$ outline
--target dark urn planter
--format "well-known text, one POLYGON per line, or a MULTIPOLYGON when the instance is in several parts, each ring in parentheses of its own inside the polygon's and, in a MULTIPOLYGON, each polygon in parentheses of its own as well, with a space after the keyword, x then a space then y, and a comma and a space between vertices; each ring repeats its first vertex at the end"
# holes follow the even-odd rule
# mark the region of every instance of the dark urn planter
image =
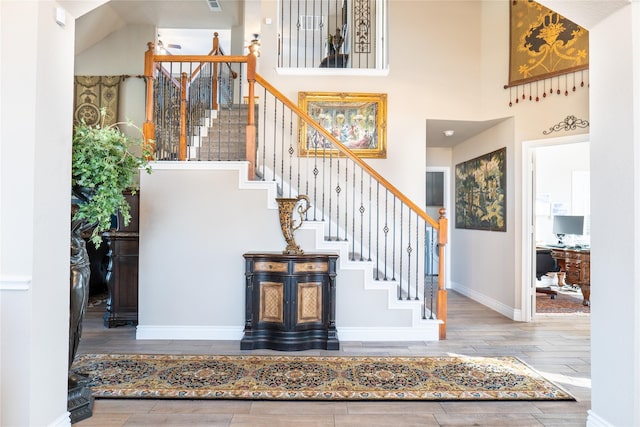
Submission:
MULTIPOLYGON (((82 325, 85 315, 88 302, 90 277, 90 263, 85 242, 82 236, 83 232, 93 227, 84 220, 72 220, 71 227, 70 258, 70 307, 69 330, 68 393, 67 408, 71 416, 71 422, 75 423, 92 416, 93 402, 91 390, 88 386, 88 379, 71 371, 71 367, 77 352, 82 332, 82 325)), ((72 216, 78 207, 72 204, 72 216)))

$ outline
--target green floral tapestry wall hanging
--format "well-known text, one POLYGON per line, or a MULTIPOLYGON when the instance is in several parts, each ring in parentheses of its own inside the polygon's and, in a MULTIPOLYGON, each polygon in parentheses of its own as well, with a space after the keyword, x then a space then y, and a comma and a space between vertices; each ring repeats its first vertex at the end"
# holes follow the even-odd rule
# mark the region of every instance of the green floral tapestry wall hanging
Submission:
POLYGON ((456 165, 455 172, 455 228, 497 231, 506 231, 506 147, 456 165))

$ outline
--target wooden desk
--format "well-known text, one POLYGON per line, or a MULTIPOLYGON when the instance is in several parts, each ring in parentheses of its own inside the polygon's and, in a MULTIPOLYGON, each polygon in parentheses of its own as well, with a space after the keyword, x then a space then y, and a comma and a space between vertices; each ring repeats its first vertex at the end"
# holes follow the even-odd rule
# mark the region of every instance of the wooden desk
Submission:
POLYGON ((566 284, 579 286, 583 295, 583 305, 590 306, 590 249, 578 249, 550 247, 552 257, 557 260, 561 270, 558 274, 558 285, 562 287, 563 279, 566 284))

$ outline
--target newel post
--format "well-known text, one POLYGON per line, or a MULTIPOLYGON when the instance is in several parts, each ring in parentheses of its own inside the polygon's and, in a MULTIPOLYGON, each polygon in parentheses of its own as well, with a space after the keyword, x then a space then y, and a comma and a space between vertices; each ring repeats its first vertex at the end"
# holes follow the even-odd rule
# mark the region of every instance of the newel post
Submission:
POLYGON ((249 53, 247 57, 248 104, 248 122, 246 128, 246 159, 249 163, 248 178, 249 180, 253 180, 255 176, 256 135, 255 118, 255 86, 257 59, 259 45, 256 43, 252 43, 249 47, 249 53))
POLYGON ((446 339, 447 309, 447 291, 445 287, 445 247, 448 242, 448 220, 446 217, 446 209, 442 207, 439 211, 440 216, 438 220, 438 250, 439 266, 438 281, 437 304, 437 318, 443 322, 439 327, 439 339, 442 340, 446 339))
MULTIPOLYGON (((211 89, 212 91, 211 95, 212 105, 212 110, 217 111, 219 106, 218 105, 218 63, 212 63, 213 68, 211 89)), ((221 53, 219 50, 219 36, 218 32, 214 32, 214 35, 212 49, 212 55, 220 55, 221 53)))
POLYGON ((216 55, 220 53, 219 50, 219 36, 218 32, 214 32, 214 35, 212 45, 212 51, 213 55, 216 55))
POLYGON ((155 129, 153 113, 154 105, 154 63, 155 47, 153 42, 147 42, 148 49, 145 53, 144 74, 146 89, 145 121, 142 130, 144 138, 144 143, 148 148, 148 153, 155 153, 155 129))

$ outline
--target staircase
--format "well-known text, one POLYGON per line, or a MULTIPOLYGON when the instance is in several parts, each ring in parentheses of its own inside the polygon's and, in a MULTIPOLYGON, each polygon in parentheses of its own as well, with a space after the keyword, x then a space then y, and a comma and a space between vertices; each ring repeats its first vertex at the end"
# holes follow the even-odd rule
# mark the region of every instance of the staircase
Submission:
MULTIPOLYGON (((386 293, 386 309, 405 311, 411 319, 412 327, 405 330, 401 328, 390 330, 386 335, 381 327, 371 332, 370 339, 396 340, 426 339, 437 337, 440 321, 424 309, 422 302, 425 296, 422 287, 411 288, 400 284, 398 280, 386 272, 392 270, 391 266, 383 266, 370 259, 370 254, 360 254, 351 239, 337 239, 330 234, 334 234, 347 236, 348 232, 334 223, 330 226, 327 221, 321 220, 323 216, 316 206, 314 211, 309 211, 299 233, 307 234, 308 241, 302 246, 308 251, 326 251, 339 253, 341 269, 361 273, 363 289, 371 291, 382 291, 386 293)), ((190 160, 233 163, 222 168, 235 168, 236 161, 243 162, 246 157, 246 126, 248 115, 247 105, 220 106, 218 111, 207 110, 205 118, 200 120, 201 124, 192 137, 189 150, 190 160)), ((274 184, 269 192, 269 209, 277 209, 274 198, 286 196, 290 193, 298 194, 298 190, 281 183, 275 177, 277 172, 269 170, 265 175, 274 177, 269 184, 274 184)), ((264 182, 247 181, 240 184, 238 188, 255 188, 254 183, 263 186, 264 182)), ((362 330, 354 333, 352 339, 363 340, 362 330)), ((259 109, 256 104, 255 111, 257 116, 259 109)), ((342 329, 341 337, 346 334, 342 329)), ((241 182, 243 176, 240 170, 241 182)))
MULTIPOLYGON (((188 57, 171 57, 171 64, 155 64, 151 48, 145 55, 145 70, 158 70, 155 89, 172 94, 170 101, 162 95, 154 98, 152 79, 147 79, 147 120, 144 126, 145 137, 155 140, 156 151, 163 154, 157 168, 176 171, 156 194, 160 202, 175 199, 167 205, 148 207, 149 211, 165 216, 165 211, 181 221, 174 224, 173 235, 164 245, 173 248, 175 236, 190 234, 191 241, 198 242, 204 229, 192 229, 197 217, 208 224, 206 238, 196 250, 210 256, 222 247, 228 250, 221 254, 225 271, 219 283, 231 283, 243 274, 234 265, 246 250, 271 250, 283 238, 279 233, 271 235, 272 219, 259 228, 255 222, 265 221, 255 202, 229 190, 230 180, 204 179, 214 170, 233 170, 238 173, 239 189, 270 189, 266 199, 271 211, 266 217, 277 217, 275 198, 306 194, 314 207, 308 214, 299 235, 312 236, 306 244, 298 242, 309 251, 329 250, 340 254, 340 277, 346 282, 341 333, 348 333, 348 325, 355 325, 353 339, 366 340, 363 330, 372 331, 371 339, 446 339, 446 290, 444 286, 444 246, 447 242, 447 220, 442 210, 440 219, 434 219, 340 141, 317 121, 255 72, 256 56, 253 49, 247 56, 199 57, 199 62, 239 67, 238 90, 229 92, 234 99, 211 113, 203 109, 217 99, 214 78, 210 86, 191 83, 184 72, 179 81, 169 72, 174 62, 191 61, 188 57), (372 300, 384 296, 384 310, 369 311, 372 300), (240 83, 245 81, 242 66, 246 63, 248 90, 243 91, 240 83), (365 312, 352 319, 351 310, 360 306, 365 312), (202 217, 203 206, 213 204, 207 217, 202 217), (389 334, 381 332, 390 328, 395 331, 389 334), (256 135, 246 135, 249 128, 256 135), (179 139, 174 136, 179 127, 179 139)), ((200 283, 210 280, 204 275, 188 279, 200 283)), ((174 271, 168 269, 159 280, 166 281, 174 271)), ((238 307, 238 301, 228 301, 229 307, 238 307)), ((162 234, 164 230, 154 229, 153 234, 162 234)), ((192 264, 175 253, 184 263, 192 264)))
MULTIPOLYGON (((368 254, 355 253, 353 242, 345 239, 337 240, 330 236, 329 224, 321 219, 322 215, 315 206, 316 212, 309 211, 307 219, 295 236, 306 252, 325 251, 340 253, 340 270, 349 270, 361 275, 363 290, 385 292, 386 309, 404 311, 411 320, 412 328, 392 328, 385 333, 385 327, 379 327, 363 335, 365 329, 349 332, 342 327, 340 338, 362 340, 367 336, 372 340, 426 340, 430 337, 437 337, 440 321, 430 317, 430 313, 424 316, 421 302, 424 296, 420 288, 411 294, 394 278, 389 277, 385 272, 391 270, 391 266, 381 266, 370 260, 368 254)), ((227 162, 227 166, 221 165, 223 169, 238 169, 240 177, 239 189, 264 188, 264 182, 244 180, 244 163, 235 163, 246 158, 246 126, 248 113, 246 105, 233 105, 229 107, 223 106, 217 111, 209 111, 199 130, 199 134, 192 137, 192 144, 190 148, 191 160, 222 162, 227 162)), ((277 210, 274 198, 283 196, 283 192, 289 192, 289 187, 284 188, 274 180, 266 183, 269 188, 268 209, 277 210)), ((339 227, 332 223, 333 230, 339 227)), ((343 229, 338 235, 346 234, 343 229)), ((271 176, 272 170, 267 175, 271 176)))
MULTIPOLYGON (((233 105, 229 106, 221 106, 218 111, 207 110, 204 118, 199 120, 200 125, 193 130, 189 147, 189 159, 204 161, 238 161, 246 159, 246 127, 248 112, 246 105, 233 105)), ((256 105, 256 114, 258 110, 256 105)))

